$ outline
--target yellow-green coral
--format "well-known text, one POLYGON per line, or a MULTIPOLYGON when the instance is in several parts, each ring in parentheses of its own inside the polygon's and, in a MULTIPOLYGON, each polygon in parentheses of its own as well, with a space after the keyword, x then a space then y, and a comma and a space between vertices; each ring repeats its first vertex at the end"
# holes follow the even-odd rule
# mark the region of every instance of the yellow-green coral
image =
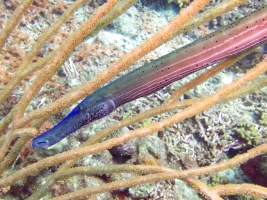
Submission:
POLYGON ((267 127, 267 114, 263 112, 262 112, 260 116, 259 123, 261 125, 266 125, 267 127))
POLYGON ((261 136, 261 135, 257 129, 255 125, 256 124, 248 123, 241 123, 239 124, 238 124, 236 129, 235 130, 235 131, 238 135, 240 137, 246 141, 248 145, 254 145, 260 140, 261 136))
POLYGON ((154 122, 150 119, 152 118, 148 118, 148 119, 143 120, 140 125, 142 127, 144 127, 154 122))
POLYGON ((223 184, 221 183, 225 184, 230 182, 230 181, 227 177, 223 176, 218 173, 216 174, 215 175, 211 177, 211 180, 210 185, 213 186, 220 184, 223 184))

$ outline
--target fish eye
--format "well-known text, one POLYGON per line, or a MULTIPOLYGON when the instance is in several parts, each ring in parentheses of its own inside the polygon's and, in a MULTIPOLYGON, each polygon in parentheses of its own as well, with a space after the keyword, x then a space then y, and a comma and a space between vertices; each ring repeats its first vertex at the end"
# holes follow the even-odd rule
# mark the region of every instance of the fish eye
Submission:
POLYGON ((77 106, 79 111, 81 111, 85 108, 84 107, 83 105, 79 105, 77 106))

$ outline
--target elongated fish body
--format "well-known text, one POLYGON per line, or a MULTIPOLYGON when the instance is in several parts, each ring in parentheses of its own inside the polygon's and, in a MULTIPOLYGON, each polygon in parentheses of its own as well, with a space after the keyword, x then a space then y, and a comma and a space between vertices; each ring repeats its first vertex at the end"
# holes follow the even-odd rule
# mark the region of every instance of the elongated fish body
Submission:
POLYGON ((267 5, 244 18, 199 40, 162 57, 143 66, 118 79, 106 86, 98 90, 87 97, 70 112, 70 114, 54 127, 46 132, 41 134, 33 139, 32 144, 33 149, 41 148, 46 149, 50 146, 58 142, 81 127, 105 116, 109 114, 119 106, 125 103, 141 97, 146 96, 159 90, 173 82, 183 78, 195 72, 208 66, 240 53, 252 47, 263 43, 267 41, 267 5))

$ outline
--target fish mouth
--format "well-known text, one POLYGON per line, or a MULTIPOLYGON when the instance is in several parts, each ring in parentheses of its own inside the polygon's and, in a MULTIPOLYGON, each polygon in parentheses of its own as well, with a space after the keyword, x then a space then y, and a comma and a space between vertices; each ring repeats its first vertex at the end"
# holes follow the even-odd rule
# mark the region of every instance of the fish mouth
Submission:
POLYGON ((34 138, 32 142, 32 148, 35 149, 48 149, 49 145, 49 141, 47 140, 41 140, 37 138, 34 138))

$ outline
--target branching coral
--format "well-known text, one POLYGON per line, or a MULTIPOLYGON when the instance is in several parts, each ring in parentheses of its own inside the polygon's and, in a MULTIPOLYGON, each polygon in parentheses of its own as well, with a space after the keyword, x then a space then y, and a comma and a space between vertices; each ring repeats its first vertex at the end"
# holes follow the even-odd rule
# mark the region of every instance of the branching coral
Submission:
MULTIPOLYGON (((70 56, 77 46, 87 38, 92 38, 112 21, 137 1, 133 0, 123 1, 111 0, 95 9, 88 19, 82 19, 81 25, 76 29, 75 21, 72 16, 75 10, 82 7, 87 1, 79 0, 69 5, 61 4, 51 8, 52 18, 56 18, 52 26, 45 31, 37 30, 38 39, 31 39, 32 45, 20 62, 14 74, 0 92, 0 102, 4 105, 12 92, 18 91, 21 96, 18 102, 14 101, 13 109, 0 121, 1 136, 0 141, 0 171, 2 175, 0 182, 2 195, 11 195, 8 191, 13 191, 16 187, 27 191, 24 198, 33 199, 39 199, 44 196, 52 197, 46 194, 52 189, 60 188, 65 191, 52 192, 56 194, 70 193, 53 199, 80 199, 98 194, 146 183, 169 180, 177 178, 186 182, 206 199, 221 199, 221 196, 230 195, 251 195, 255 197, 267 198, 267 192, 266 188, 247 183, 209 186, 196 177, 210 174, 230 168, 267 152, 267 145, 263 143, 244 153, 226 161, 208 166, 194 168, 180 171, 166 166, 154 166, 166 164, 160 161, 161 154, 149 149, 142 155, 142 159, 146 165, 132 165, 117 165, 106 163, 102 166, 78 166, 85 165, 84 157, 105 155, 106 150, 132 140, 141 138, 172 126, 177 132, 178 128, 174 125, 198 114, 218 103, 222 103, 242 95, 256 87, 243 87, 249 82, 257 78, 267 70, 267 58, 230 84, 224 86, 212 94, 193 99, 187 99, 177 102, 177 99, 209 78, 244 57, 248 52, 228 60, 213 68, 176 90, 166 102, 151 109, 127 118, 100 131, 78 147, 46 158, 38 158, 37 153, 32 152, 30 148, 30 139, 38 134, 37 130, 48 118, 62 110, 69 107, 115 77, 120 72, 124 70, 142 57, 178 34, 200 25, 246 2, 243 0, 227 1, 215 6, 194 18, 194 16, 208 4, 209 0, 195 0, 176 17, 153 36, 114 62, 106 70, 95 72, 96 76, 51 103, 49 99, 50 89, 55 87, 62 90, 63 95, 66 91, 64 85, 48 82, 52 76, 63 77, 67 74, 62 73, 59 69, 70 56), (76 180, 68 178, 81 175, 105 177, 114 176, 118 173, 134 173, 129 179, 113 180, 107 184, 102 182, 96 186, 89 186, 83 178, 77 179, 84 184, 73 192, 63 180, 76 180), (112 133, 144 120, 140 127, 133 130, 126 129, 127 133, 122 133, 115 137, 111 137, 112 133), (64 35, 59 31, 60 27, 69 28, 68 23, 72 23, 73 29, 65 38, 57 37, 64 35), (171 113, 158 121, 148 119, 154 116, 166 114, 171 113), (33 101, 36 95, 39 103, 33 101), (38 179, 37 184, 32 175, 38 179), (59 8, 59 12, 54 11, 59 8), (59 18, 57 14, 62 14, 59 18), (105 141, 101 140, 108 137, 105 141), (50 44, 55 42, 54 46, 50 44)), ((38 10, 40 5, 47 9, 50 9, 41 3, 31 6, 31 1, 25 1, 23 5, 19 5, 6 22, 0 34, 0 44, 3 51, 10 45, 15 33, 20 32, 20 26, 15 28, 21 15, 27 17, 27 10, 38 10)), ((89 55, 85 48, 79 47, 80 52, 74 54, 75 58, 85 64, 87 60, 83 57, 89 55)), ((114 114, 114 118, 122 119, 120 115, 114 114)), ((79 146, 76 144, 70 144, 68 148, 79 146)), ((262 84, 255 86, 260 87, 266 86, 266 82, 262 84)), ((36 17, 44 17, 41 12, 36 17)), ((109 162, 110 157, 106 156, 106 162, 109 162)), ((92 63, 88 60, 89 66, 93 67, 92 63)), ((74 73, 79 76, 80 70, 74 73)), ((264 112, 260 119, 264 119, 264 112)), ((53 95, 52 99, 58 97, 53 95)))

